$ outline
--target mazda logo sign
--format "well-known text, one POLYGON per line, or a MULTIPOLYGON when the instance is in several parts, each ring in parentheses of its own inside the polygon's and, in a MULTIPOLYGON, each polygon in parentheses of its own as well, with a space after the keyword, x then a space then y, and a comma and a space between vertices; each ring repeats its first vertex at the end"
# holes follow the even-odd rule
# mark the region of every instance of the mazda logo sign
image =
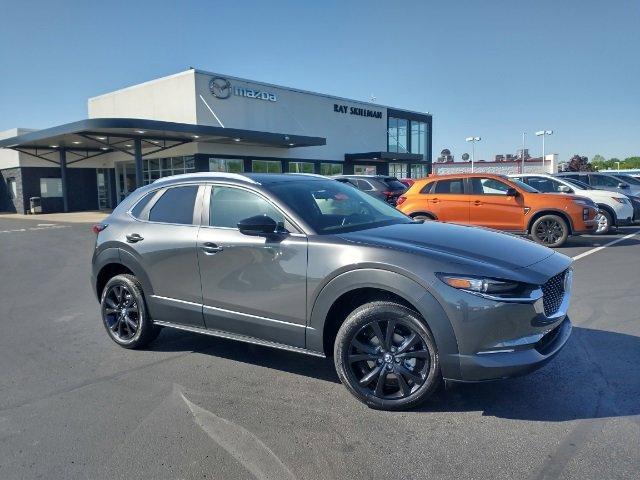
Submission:
POLYGON ((231 93, 231 86, 230 82, 226 79, 221 77, 215 77, 210 80, 209 84, 209 88, 212 94, 217 98, 222 99, 226 99, 230 97, 231 93))

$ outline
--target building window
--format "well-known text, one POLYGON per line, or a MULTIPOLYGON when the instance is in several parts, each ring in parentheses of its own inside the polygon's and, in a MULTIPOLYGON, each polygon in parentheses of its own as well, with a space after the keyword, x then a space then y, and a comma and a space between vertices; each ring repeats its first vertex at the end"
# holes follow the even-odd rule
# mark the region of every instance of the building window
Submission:
POLYGON ((314 174, 314 164, 310 162, 289 162, 289 173, 309 173, 314 174))
POLYGON ((174 157, 150 159, 143 160, 143 183, 148 184, 160 178, 173 175, 182 174, 195 171, 195 162, 193 156, 182 156, 178 157, 174 157))
POLYGON ((390 117, 388 119, 388 151, 398 153, 407 153, 408 137, 407 133, 409 121, 405 119, 390 117))
POLYGON ((407 176, 407 164, 403 163, 389 163, 389 175, 398 178, 406 178, 407 176))
POLYGON ((280 161, 255 160, 252 160, 252 172, 257 173, 282 173, 282 165, 280 161))
POLYGON ((354 165, 354 174, 359 175, 376 175, 377 173, 377 167, 374 165, 354 165))
POLYGON ((426 137, 427 125, 423 122, 413 121, 410 123, 411 127, 411 142, 410 147, 411 153, 418 154, 425 154, 426 148, 426 137))
POLYGON ((411 178, 416 179, 425 178, 428 174, 427 165, 423 164, 413 164, 411 167, 411 178))
POLYGON ((326 176, 339 175, 343 174, 343 165, 336 163, 321 163, 321 174, 326 176))
POLYGON ((40 178, 40 195, 42 198, 55 197, 62 197, 62 182, 60 178, 40 178))
POLYGON ((7 186, 10 200, 15 200, 17 197, 17 186, 15 177, 11 177, 7 179, 7 186))
POLYGON ((240 159, 211 158, 209 158, 209 171, 214 172, 239 173, 244 172, 244 160, 240 159))

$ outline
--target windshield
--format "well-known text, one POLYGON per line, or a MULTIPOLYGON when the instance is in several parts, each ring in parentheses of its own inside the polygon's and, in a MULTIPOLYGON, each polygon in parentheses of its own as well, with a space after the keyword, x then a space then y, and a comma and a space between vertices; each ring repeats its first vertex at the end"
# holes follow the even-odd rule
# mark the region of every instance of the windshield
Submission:
POLYGON ((386 203, 358 190, 351 185, 328 179, 326 180, 311 180, 289 181, 264 186, 294 211, 303 219, 319 234, 334 234, 377 227, 386 225, 402 223, 412 223, 412 220, 386 203))
POLYGON ((582 189, 587 190, 594 190, 594 188, 587 184, 578 180, 573 179, 568 177, 562 177, 562 180, 566 182, 574 185, 582 189))
POLYGON ((509 178, 509 180, 523 190, 530 193, 540 193, 539 190, 538 190, 523 182, 514 178, 509 178))
POLYGON ((640 185, 640 181, 628 175, 620 174, 616 174, 615 177, 627 183, 634 185, 640 185))

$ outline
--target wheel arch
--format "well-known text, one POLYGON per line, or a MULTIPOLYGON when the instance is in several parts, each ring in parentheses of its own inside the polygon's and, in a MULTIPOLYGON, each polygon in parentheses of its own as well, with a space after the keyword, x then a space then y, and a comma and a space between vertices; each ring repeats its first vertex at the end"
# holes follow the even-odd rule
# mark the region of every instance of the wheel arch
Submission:
POLYGON ((425 215, 430 217, 434 220, 436 220, 439 218, 434 213, 426 210, 423 210, 419 211, 411 212, 408 216, 412 217, 412 218, 419 215, 425 215))
POLYGON ((358 306, 373 300, 390 300, 395 301, 415 311, 421 316, 432 333, 437 346, 443 375, 448 378, 458 378, 459 373, 458 348, 454 330, 442 306, 426 288, 415 281, 399 273, 375 268, 364 268, 350 271, 340 274, 325 285, 313 302, 306 337, 306 346, 309 350, 321 352, 328 356, 333 355, 333 343, 338 330, 350 312, 358 306))
POLYGON ((99 253, 94 261, 94 288, 99 301, 103 290, 109 279, 116 275, 124 273, 133 275, 137 278, 141 285, 145 294, 152 294, 152 287, 150 281, 144 270, 132 254, 124 250, 117 248, 108 248, 99 253))
POLYGON ((545 209, 535 213, 531 218, 528 223, 527 229, 527 233, 531 233, 532 226, 537 219, 545 215, 556 215, 562 218, 566 222, 569 229, 569 235, 571 235, 574 230, 573 223, 570 216, 564 212, 560 210, 550 209, 545 209))
POLYGON ((615 212, 612 207, 606 204, 601 203, 597 203, 597 205, 599 209, 607 211, 611 216, 612 220, 612 226, 615 226, 617 223, 617 216, 615 212))

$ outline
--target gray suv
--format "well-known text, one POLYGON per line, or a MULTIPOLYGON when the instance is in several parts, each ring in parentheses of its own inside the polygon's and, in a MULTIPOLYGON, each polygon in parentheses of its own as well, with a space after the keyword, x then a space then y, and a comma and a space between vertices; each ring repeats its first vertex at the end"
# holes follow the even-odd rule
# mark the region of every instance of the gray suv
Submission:
POLYGON ((567 316, 572 280, 571 259, 533 242, 481 228, 433 222, 422 224, 348 185, 318 176, 304 175, 197 173, 164 178, 134 192, 102 223, 94 226, 97 237, 93 261, 92 281, 101 307, 102 322, 110 338, 124 348, 141 348, 155 339, 163 326, 323 357, 332 357, 341 381, 354 396, 373 408, 402 409, 415 406, 429 396, 441 381, 478 381, 508 377, 534 371, 558 353, 570 336, 571 324, 567 316))
POLYGON ((377 175, 339 175, 331 177, 340 182, 348 183, 354 186, 360 190, 372 196, 395 206, 399 197, 407 191, 407 187, 395 177, 391 176, 377 175))

